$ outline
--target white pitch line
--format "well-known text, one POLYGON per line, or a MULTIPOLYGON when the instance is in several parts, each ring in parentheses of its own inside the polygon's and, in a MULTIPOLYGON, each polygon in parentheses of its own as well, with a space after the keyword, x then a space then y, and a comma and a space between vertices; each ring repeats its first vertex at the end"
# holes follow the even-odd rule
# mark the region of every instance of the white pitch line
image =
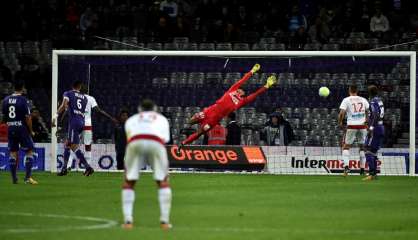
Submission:
POLYGON ((94 217, 84 216, 71 216, 67 215, 49 214, 44 214, 40 213, 38 214, 34 213, 16 212, 0 212, 0 215, 23 216, 34 217, 57 218, 64 219, 72 219, 88 221, 94 222, 98 222, 98 224, 89 225, 81 226, 67 226, 63 227, 45 228, 18 228, 0 229, 1 231, 9 233, 23 233, 44 232, 67 231, 74 230, 88 230, 99 229, 110 228, 118 224, 116 221, 107 219, 94 217))

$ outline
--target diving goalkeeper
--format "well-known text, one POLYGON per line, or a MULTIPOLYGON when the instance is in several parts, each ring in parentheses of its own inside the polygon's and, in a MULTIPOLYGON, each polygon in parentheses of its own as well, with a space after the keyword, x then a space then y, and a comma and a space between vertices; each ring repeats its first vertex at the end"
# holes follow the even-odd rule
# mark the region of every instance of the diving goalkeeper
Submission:
POLYGON ((240 88, 252 75, 260 69, 260 64, 255 64, 251 70, 251 71, 245 74, 244 77, 234 84, 221 98, 216 101, 216 103, 206 108, 201 112, 197 113, 193 116, 189 122, 189 124, 193 125, 199 123, 200 125, 199 129, 194 133, 185 139, 180 145, 177 151, 179 151, 184 145, 189 144, 199 138, 203 134, 207 132, 219 123, 221 119, 228 115, 232 112, 254 101, 256 97, 263 93, 269 88, 277 82, 276 77, 273 75, 268 78, 266 84, 255 92, 248 96, 245 96, 244 90, 240 88))

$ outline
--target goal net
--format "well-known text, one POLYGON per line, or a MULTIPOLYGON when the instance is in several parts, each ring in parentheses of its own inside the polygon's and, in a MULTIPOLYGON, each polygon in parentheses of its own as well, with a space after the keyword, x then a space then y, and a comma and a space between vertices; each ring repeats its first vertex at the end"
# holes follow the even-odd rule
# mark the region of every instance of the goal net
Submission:
MULTIPOLYGON (((378 171, 383 175, 415 175, 417 170, 415 162, 416 104, 416 52, 357 52, 319 52, 196 51, 91 51, 57 50, 53 54, 52 114, 56 113, 57 106, 62 99, 63 92, 70 89, 73 80, 81 80, 87 87, 87 92, 95 98, 102 109, 116 117, 121 109, 127 109, 131 114, 135 113, 141 99, 150 98, 157 103, 161 112, 169 118, 171 128, 172 144, 177 144, 189 134, 196 130, 198 126, 190 126, 186 123, 191 116, 214 103, 229 87, 243 76, 256 63, 261 64, 261 71, 255 74, 243 87, 247 94, 252 93, 265 84, 267 77, 275 74, 280 82, 250 104, 237 111, 237 121, 241 128, 241 145, 252 146, 260 146, 267 162, 263 172, 277 174, 337 174, 342 172, 341 144, 344 130, 340 129, 337 122, 340 104, 343 98, 348 96, 348 86, 357 85, 360 95, 367 98, 367 85, 378 85, 385 109, 384 123, 386 134, 378 155, 378 171), (293 136, 287 146, 269 141, 266 127, 269 123, 273 112, 279 112, 292 128, 293 136), (328 87, 332 93, 326 98, 319 97, 318 89, 323 86, 328 87)), ((98 170, 115 170, 116 159, 113 141, 115 126, 107 119, 93 114, 93 129, 94 137, 92 165, 98 170)), ((61 123, 63 130, 52 129, 51 157, 47 168, 54 172, 62 167, 62 155, 66 123, 61 123)), ((353 173, 360 171, 358 143, 350 149, 350 167, 353 173)), ((203 144, 203 137, 193 144, 203 144)), ((282 138, 289 137, 280 132, 280 127, 278 131, 282 138)))

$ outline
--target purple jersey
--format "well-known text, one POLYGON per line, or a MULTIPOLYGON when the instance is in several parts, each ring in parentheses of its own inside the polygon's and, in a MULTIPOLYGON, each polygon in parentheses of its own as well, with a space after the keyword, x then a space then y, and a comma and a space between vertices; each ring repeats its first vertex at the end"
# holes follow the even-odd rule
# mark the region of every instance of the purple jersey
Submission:
POLYGON ((18 151, 20 147, 24 150, 28 150, 33 149, 33 142, 30 134, 27 127, 26 122, 26 117, 30 115, 30 111, 28 102, 26 98, 22 96, 17 94, 13 94, 5 98, 3 101, 2 111, 4 116, 4 119, 8 126, 8 145, 9 151, 13 152, 18 151))
POLYGON ((385 132, 384 125, 383 126, 384 110, 384 106, 382 100, 378 97, 374 97, 374 98, 370 100, 369 119, 368 123, 370 127, 374 127, 373 128, 371 135, 367 137, 365 145, 369 147, 372 152, 376 153, 380 148, 382 144, 385 132))
POLYGON ((84 115, 87 103, 87 97, 83 94, 78 91, 72 90, 69 91, 66 91, 63 96, 63 98, 68 100, 69 105, 68 103, 69 109, 68 107, 69 117, 69 122, 71 123, 75 123, 84 125, 84 115))
POLYGON ((28 101, 24 96, 16 94, 12 94, 14 95, 7 96, 3 101, 2 111, 4 116, 5 121, 9 127, 25 127, 26 129, 26 116, 30 116, 30 111, 28 101))
POLYGON ((375 97, 370 100, 369 122, 368 120, 369 126, 375 127, 379 125, 383 125, 384 111, 384 106, 382 101, 379 97, 375 97))

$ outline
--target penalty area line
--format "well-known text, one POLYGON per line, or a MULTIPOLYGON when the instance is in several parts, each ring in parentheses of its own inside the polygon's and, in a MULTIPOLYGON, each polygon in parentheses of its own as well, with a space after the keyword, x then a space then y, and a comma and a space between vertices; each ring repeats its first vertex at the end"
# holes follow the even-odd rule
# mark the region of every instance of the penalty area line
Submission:
POLYGON ((115 226, 119 223, 113 220, 95 217, 85 216, 73 216, 69 215, 49 214, 38 213, 20 212, 0 212, 0 215, 13 216, 39 217, 44 218, 48 218, 67 219, 87 221, 91 222, 95 222, 96 224, 80 226, 68 226, 58 227, 50 228, 52 227, 32 228, 0 228, 0 231, 8 233, 26 233, 45 232, 49 232, 79 230, 89 230, 110 228, 115 226))

